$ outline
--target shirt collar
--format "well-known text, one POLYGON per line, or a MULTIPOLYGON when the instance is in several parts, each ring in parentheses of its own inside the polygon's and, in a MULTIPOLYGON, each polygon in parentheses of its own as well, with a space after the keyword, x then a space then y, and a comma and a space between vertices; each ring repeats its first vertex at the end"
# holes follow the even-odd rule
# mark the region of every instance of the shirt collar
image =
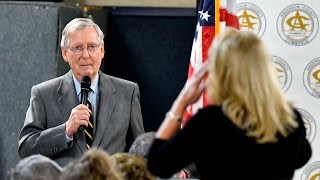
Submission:
MULTIPOLYGON (((93 92, 93 93, 97 94, 98 92, 98 86, 99 74, 97 74, 95 78, 91 81, 91 85, 90 87, 93 92)), ((78 95, 78 97, 81 92, 81 85, 80 81, 77 80, 73 74, 73 79, 77 95, 78 95)))

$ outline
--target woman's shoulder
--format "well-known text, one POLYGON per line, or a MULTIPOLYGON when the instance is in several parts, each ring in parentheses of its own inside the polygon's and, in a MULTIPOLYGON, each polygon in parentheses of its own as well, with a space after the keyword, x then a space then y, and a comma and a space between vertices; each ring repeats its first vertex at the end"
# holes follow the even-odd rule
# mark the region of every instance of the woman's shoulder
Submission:
POLYGON ((226 117, 223 112, 222 109, 222 107, 218 105, 209 105, 203 108, 199 109, 195 116, 198 118, 196 119, 203 119, 211 121, 209 120, 213 118, 216 119, 221 119, 221 120, 226 118, 226 117))
POLYGON ((222 107, 218 105, 209 105, 203 108, 199 109, 199 113, 223 113, 222 111, 222 107))

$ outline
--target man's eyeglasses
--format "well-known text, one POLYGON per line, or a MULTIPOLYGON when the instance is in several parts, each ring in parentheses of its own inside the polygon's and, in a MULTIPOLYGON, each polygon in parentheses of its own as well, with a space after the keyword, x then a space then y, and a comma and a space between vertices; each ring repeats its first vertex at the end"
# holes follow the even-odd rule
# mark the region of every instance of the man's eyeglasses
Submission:
POLYGON ((91 44, 93 45, 89 45, 86 47, 82 46, 68 47, 73 53, 78 54, 82 54, 84 49, 87 49, 88 53, 93 53, 97 51, 100 45, 101 44, 91 44))

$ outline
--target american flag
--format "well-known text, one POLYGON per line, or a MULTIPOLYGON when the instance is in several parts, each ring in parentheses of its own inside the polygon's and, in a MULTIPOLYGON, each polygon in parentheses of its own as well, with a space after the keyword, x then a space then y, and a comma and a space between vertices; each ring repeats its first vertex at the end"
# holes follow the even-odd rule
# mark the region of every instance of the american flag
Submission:
MULTIPOLYGON (((200 0, 198 7, 197 19, 197 23, 192 48, 189 67, 188 74, 188 78, 192 76, 199 69, 203 63, 207 61, 208 57, 208 49, 215 37, 227 27, 231 27, 239 29, 239 25, 238 18, 236 14, 236 0, 200 0)), ((194 104, 189 106, 184 114, 182 126, 183 127, 190 117, 197 112, 199 108, 205 107, 209 103, 205 91, 199 100, 194 104)))

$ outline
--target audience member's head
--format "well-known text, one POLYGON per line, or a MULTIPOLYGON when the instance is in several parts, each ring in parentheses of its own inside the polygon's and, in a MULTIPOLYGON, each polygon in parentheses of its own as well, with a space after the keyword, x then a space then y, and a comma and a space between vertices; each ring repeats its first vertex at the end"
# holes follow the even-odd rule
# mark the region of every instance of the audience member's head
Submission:
MULTIPOLYGON (((137 155, 143 157, 147 159, 147 156, 150 148, 155 137, 156 132, 152 131, 148 132, 147 132, 140 135, 135 139, 129 150, 129 153, 137 155)), ((194 163, 193 163, 188 166, 174 175, 174 177, 183 178, 197 178, 199 177, 194 163)))
POLYGON ((262 40, 252 33, 246 33, 230 28, 218 37, 217 37, 209 50, 209 59, 210 63, 208 67, 209 73, 207 84, 207 88, 208 96, 212 102, 222 105, 224 113, 228 116, 233 123, 241 129, 247 131, 247 135, 254 138, 260 143, 273 142, 277 141, 277 134, 278 132, 285 137, 296 128, 298 124, 294 119, 292 108, 287 102, 280 86, 276 71, 272 63, 272 58, 262 40))
POLYGON ((32 155, 25 158, 19 161, 15 168, 12 169, 10 175, 9 180, 61 180, 62 178, 62 168, 55 162, 49 158, 39 154, 35 155, 32 155))
POLYGON ((148 169, 147 170, 146 159, 143 157, 138 155, 127 153, 116 153, 111 156, 116 162, 118 167, 120 170, 122 175, 125 180, 155 180, 157 176, 154 176, 150 173, 148 169))
POLYGON ((106 152, 100 149, 94 149, 96 148, 88 150, 80 159, 78 159, 73 161, 66 165, 63 169, 63 177, 67 180, 73 180, 77 179, 82 180, 121 180, 123 179, 121 175, 116 166, 116 163, 111 159, 110 155, 106 152))
POLYGON ((134 141, 129 150, 129 153, 135 154, 146 158, 150 148, 155 136, 155 132, 154 132, 150 131, 152 132, 147 132, 138 136, 134 141))

